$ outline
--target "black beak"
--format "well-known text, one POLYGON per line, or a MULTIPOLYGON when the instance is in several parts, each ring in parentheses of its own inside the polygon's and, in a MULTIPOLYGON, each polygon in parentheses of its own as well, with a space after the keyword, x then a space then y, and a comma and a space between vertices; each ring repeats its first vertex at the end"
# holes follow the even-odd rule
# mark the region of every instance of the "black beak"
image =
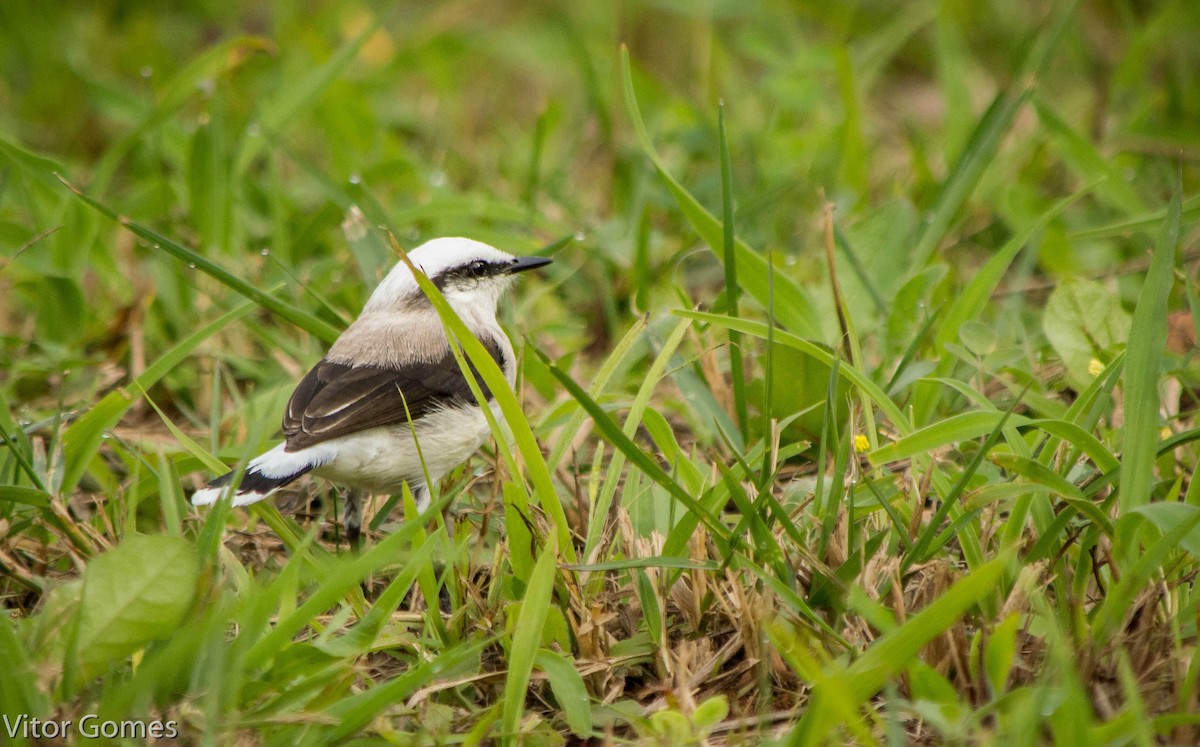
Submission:
POLYGON ((509 266, 507 270, 508 274, 512 274, 538 268, 549 264, 554 260, 544 257, 528 256, 515 258, 509 266))

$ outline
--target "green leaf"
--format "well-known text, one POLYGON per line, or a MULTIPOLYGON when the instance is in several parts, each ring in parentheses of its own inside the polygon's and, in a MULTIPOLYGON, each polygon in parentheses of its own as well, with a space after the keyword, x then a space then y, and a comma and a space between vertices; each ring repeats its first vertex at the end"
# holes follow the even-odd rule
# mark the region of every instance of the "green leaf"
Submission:
POLYGON ((1113 350, 1129 340, 1131 320, 1129 314, 1122 309, 1119 299, 1113 291, 1095 281, 1080 279, 1063 281, 1052 293, 1043 312, 1042 326, 1047 338, 1066 366, 1073 384, 1081 389, 1093 380, 1092 368, 1094 359, 1106 364, 1111 359, 1113 350))
POLYGON ((536 651, 535 664, 546 676, 557 703, 572 732, 580 738, 588 738, 592 733, 592 712, 588 692, 582 678, 572 662, 558 653, 543 648, 536 651))
POLYGON ((33 488, 9 485, 2 485, 0 489, 0 503, 4 501, 23 504, 45 509, 50 507, 51 495, 45 491, 33 488))
MULTIPOLYGON (((1154 502, 1132 509, 1132 513, 1145 517, 1162 532, 1169 532, 1175 527, 1191 521, 1197 512, 1200 512, 1200 507, 1180 502, 1154 502)), ((1200 526, 1182 536, 1179 542, 1179 546, 1200 560, 1200 526)))
POLYGON ((520 723, 525 711, 525 701, 530 677, 548 614, 555 581, 558 550, 555 536, 551 535, 541 553, 530 577, 513 632, 504 691, 504 701, 502 717, 503 743, 520 744, 519 733, 520 723))
POLYGON ((1012 613, 993 628, 984 651, 984 662, 986 674, 994 697, 1003 693, 1016 655, 1016 636, 1020 626, 1021 618, 1018 613, 1012 613))
MULTIPOLYGON (((1181 204, 1181 186, 1176 186, 1133 317, 1125 373, 1125 385, 1122 472, 1118 492, 1118 501, 1122 512, 1146 504, 1150 499, 1153 464, 1158 441, 1160 404, 1158 388, 1161 364, 1166 346, 1168 301, 1173 284, 1176 253, 1180 238, 1181 204)), ((1136 547, 1126 547, 1126 552, 1132 555, 1136 547)))
MULTIPOLYGON (((997 410, 960 413, 920 429, 890 444, 881 447, 867 454, 872 464, 883 464, 927 453, 934 449, 987 435, 992 432, 1004 417, 1004 413, 997 410)), ((1008 424, 1015 426, 1027 425, 1030 421, 1022 416, 1009 417, 1008 424)))
POLYGON ((1111 537, 1113 532, 1112 523, 1102 508, 1087 498, 1083 491, 1064 477, 1035 460, 1011 454, 993 454, 992 460, 1007 470, 1014 472, 1031 481, 1046 487, 1051 491, 1057 494, 1068 504, 1086 516, 1106 535, 1111 537))
POLYGON ((723 695, 717 695, 706 699, 698 705, 692 715, 692 721, 701 731, 706 732, 722 722, 729 713, 729 706, 727 698, 723 695))
POLYGON ((120 546, 94 559, 84 572, 81 602, 71 647, 76 653, 74 662, 64 662, 66 666, 77 665, 77 679, 85 681, 157 639, 168 637, 178 626, 194 597, 199 571, 199 562, 195 549, 190 542, 178 537, 137 535, 126 538, 120 546))

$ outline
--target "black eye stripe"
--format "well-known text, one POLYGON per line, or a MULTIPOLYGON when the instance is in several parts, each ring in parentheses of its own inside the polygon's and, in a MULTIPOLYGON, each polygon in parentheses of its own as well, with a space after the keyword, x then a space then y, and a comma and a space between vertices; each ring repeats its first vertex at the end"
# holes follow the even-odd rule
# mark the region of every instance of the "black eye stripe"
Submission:
POLYGON ((493 262, 481 259, 477 259, 445 270, 433 278, 435 285, 440 289, 447 284, 455 281, 480 279, 491 276, 508 267, 508 263, 502 262, 493 262))

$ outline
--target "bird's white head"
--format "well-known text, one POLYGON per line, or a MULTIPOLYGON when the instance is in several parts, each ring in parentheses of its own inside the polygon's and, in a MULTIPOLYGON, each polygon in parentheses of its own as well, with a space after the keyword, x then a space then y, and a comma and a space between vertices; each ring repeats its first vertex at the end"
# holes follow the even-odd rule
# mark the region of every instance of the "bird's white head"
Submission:
MULTIPOLYGON (((408 252, 408 257, 439 289, 454 308, 461 314, 463 310, 487 311, 494 316, 498 300, 513 280, 516 273, 550 264, 551 259, 539 257, 517 257, 478 241, 457 237, 433 239, 408 252)), ((407 265, 399 261, 374 291, 364 308, 364 313, 399 309, 428 302, 407 265)))

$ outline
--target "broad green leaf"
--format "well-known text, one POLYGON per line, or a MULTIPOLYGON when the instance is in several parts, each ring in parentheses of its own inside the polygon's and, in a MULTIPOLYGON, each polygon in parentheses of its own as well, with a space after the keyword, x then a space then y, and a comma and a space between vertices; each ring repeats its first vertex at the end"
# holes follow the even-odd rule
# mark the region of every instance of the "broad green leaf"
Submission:
POLYGON ((1107 363, 1117 346, 1125 344, 1129 339, 1131 319, 1121 306, 1119 298, 1112 290, 1095 281, 1080 279, 1063 281, 1051 295, 1043 311, 1042 326, 1047 338, 1066 366, 1072 382, 1081 389, 1093 380, 1094 360, 1107 363))
POLYGON ((120 546, 94 559, 84 571, 82 595, 72 645, 79 680, 84 681, 102 672, 157 639, 168 637, 177 627, 194 598, 200 563, 193 545, 184 539, 165 535, 153 536, 136 535, 126 538, 120 546))

